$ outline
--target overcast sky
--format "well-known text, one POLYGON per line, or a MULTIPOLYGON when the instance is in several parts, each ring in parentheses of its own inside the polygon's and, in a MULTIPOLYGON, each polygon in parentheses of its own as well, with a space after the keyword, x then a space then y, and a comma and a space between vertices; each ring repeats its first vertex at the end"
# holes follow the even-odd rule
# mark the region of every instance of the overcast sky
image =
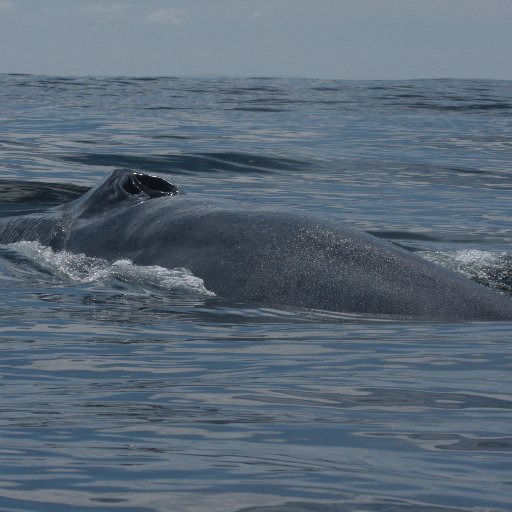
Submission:
POLYGON ((212 75, 247 76, 289 76, 358 79, 388 79, 446 77, 512 79, 512 0, 97 0, 0 0, 0 72, 58 75, 159 75, 182 76, 212 75))

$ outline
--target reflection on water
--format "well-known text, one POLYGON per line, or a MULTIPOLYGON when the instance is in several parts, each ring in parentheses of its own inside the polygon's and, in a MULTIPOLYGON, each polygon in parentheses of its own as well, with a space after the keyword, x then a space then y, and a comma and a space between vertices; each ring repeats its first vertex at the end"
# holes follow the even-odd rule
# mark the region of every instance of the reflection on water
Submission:
POLYGON ((216 496, 220 506, 253 503, 280 504, 284 495, 304 500, 304 510, 316 510, 324 499, 355 508, 361 491, 377 508, 394 496, 411 499, 410 510, 426 510, 420 501, 434 481, 439 498, 430 497, 428 503, 462 505, 475 498, 505 509, 507 504, 491 493, 510 469, 508 434, 512 400, 508 391, 510 360, 508 325, 491 325, 494 341, 489 343, 487 325, 452 326, 427 325, 385 324, 346 324, 336 329, 324 324, 236 324, 200 325, 196 320, 155 318, 152 323, 116 323, 100 314, 96 318, 83 316, 80 330, 56 321, 19 336, 6 332, 2 344, 3 393, 10 398, 3 405, 2 430, 11 440, 2 458, 4 467, 2 496, 34 499, 31 489, 40 489, 50 502, 91 506, 94 498, 122 500, 124 510, 143 501, 153 510, 167 510, 165 500, 172 499, 182 510, 192 510, 191 494, 216 496), (155 501, 124 488, 129 482, 142 482, 155 501), (482 486, 475 490, 474 479, 478 478, 482 486), (484 428, 486 436, 474 436, 484 428))

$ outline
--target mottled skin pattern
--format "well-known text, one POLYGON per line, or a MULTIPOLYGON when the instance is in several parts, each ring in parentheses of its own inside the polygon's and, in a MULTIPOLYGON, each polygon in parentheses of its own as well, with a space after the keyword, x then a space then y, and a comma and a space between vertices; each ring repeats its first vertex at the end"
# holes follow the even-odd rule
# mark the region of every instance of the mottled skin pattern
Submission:
POLYGON ((219 296, 254 305, 309 308, 378 317, 421 320, 512 320, 512 300, 422 259, 389 243, 352 228, 335 224, 303 213, 256 207, 230 201, 208 201, 191 198, 163 179, 118 169, 79 199, 43 215, 3 219, 0 223, 0 242, 5 243, 20 240, 37 240, 52 247, 112 260, 127 258, 140 265, 158 265, 169 268, 185 267, 204 280, 205 286, 219 296))

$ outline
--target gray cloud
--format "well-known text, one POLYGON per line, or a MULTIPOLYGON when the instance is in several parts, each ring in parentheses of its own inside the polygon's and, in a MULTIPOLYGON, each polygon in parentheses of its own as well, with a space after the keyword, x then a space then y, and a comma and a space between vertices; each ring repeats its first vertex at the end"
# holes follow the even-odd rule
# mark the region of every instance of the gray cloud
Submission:
POLYGON ((183 23, 186 12, 185 10, 170 8, 160 8, 153 11, 146 17, 146 21, 150 23, 165 24, 178 25, 183 23))
POLYGON ((80 12, 94 14, 111 14, 118 13, 127 9, 129 5, 122 3, 98 2, 94 3, 90 3, 80 7, 79 10, 80 12))
POLYGON ((13 2, 10 0, 0 0, 0 11, 6 11, 12 9, 14 6, 13 2))

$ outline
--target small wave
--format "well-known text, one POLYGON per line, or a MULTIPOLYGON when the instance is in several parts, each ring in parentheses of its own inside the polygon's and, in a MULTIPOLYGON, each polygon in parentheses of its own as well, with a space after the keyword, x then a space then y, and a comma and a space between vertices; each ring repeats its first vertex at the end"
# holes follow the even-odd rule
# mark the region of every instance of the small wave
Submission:
POLYGON ((261 113, 270 112, 268 113, 277 112, 286 112, 289 110, 273 107, 236 107, 234 108, 230 109, 235 111, 254 112, 263 112, 261 113))
POLYGON ((444 252, 438 251, 421 251, 419 254, 426 259, 443 266, 451 270, 461 273, 474 280, 480 283, 495 289, 507 292, 512 293, 512 256, 504 252, 496 252, 471 249, 467 250, 461 250, 444 252))
POLYGON ((75 153, 71 155, 62 155, 61 159, 67 161, 85 165, 130 168, 148 172, 167 174, 171 171, 173 175, 181 174, 231 172, 239 174, 244 173, 268 173, 291 170, 295 172, 308 167, 302 160, 279 157, 271 157, 254 154, 238 152, 213 152, 209 153, 175 154, 162 154, 150 156, 143 156, 128 154, 75 153))
POLYGON ((75 254, 65 251, 55 251, 37 242, 21 241, 4 246, 26 258, 33 263, 50 272, 50 274, 62 280, 76 284, 82 284, 98 282, 113 278, 128 283, 148 288, 171 291, 180 291, 207 296, 214 296, 214 293, 206 289, 203 280, 195 276, 186 268, 169 269, 158 266, 145 266, 137 265, 127 259, 122 259, 112 262, 99 258, 89 257, 83 254, 75 254))
POLYGON ((5 203, 19 203, 22 207, 27 208, 27 206, 42 207, 49 207, 72 201, 89 190, 88 188, 70 183, 44 183, 36 181, 4 180, 0 180, 0 199, 2 210, 5 203))

